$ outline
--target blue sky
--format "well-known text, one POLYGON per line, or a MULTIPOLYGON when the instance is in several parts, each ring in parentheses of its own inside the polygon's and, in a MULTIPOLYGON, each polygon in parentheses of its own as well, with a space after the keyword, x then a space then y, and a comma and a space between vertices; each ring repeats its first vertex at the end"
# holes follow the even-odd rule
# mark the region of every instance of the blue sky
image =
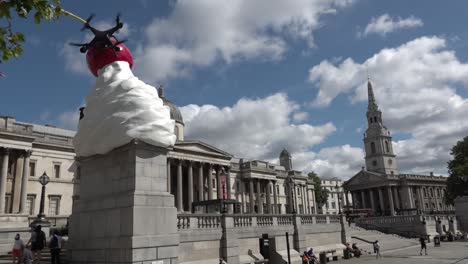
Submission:
MULTIPOLYGON (((293 153, 295 168, 318 171, 320 175, 347 178, 363 165, 362 134, 365 130, 366 93, 365 84, 368 72, 373 82, 378 103, 383 111, 384 122, 393 133, 400 171, 420 173, 436 172, 445 174, 450 147, 468 133, 466 117, 468 113, 468 34, 466 30, 468 3, 461 0, 448 3, 441 1, 300 0, 290 1, 273 0, 127 1, 64 1, 63 7, 85 18, 91 13, 97 14, 94 21, 99 26, 111 25, 116 13, 121 12, 127 26, 119 35, 129 39, 127 43, 135 58, 135 74, 148 84, 164 84, 167 97, 180 106, 186 123, 186 137, 206 141, 240 157, 274 160, 284 146, 293 153)), ((85 97, 93 86, 94 78, 86 69, 84 56, 66 44, 71 41, 82 41, 87 35, 79 31, 81 24, 64 16, 60 21, 35 25, 29 21, 15 21, 15 29, 23 31, 27 38, 24 53, 19 59, 0 64, 0 70, 8 76, 0 80, 0 114, 13 116, 20 121, 54 125, 71 129, 76 127, 77 108, 85 102, 85 97)))

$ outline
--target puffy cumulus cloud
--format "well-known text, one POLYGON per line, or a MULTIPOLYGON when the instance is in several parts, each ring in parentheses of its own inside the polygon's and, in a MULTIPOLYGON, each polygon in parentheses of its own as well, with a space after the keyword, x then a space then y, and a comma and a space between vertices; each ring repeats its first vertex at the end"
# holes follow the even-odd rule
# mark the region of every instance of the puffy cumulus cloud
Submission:
POLYGON ((289 101, 285 94, 278 93, 264 98, 256 99, 243 98, 231 107, 218 108, 212 105, 188 105, 180 108, 186 126, 185 131, 186 139, 198 139, 218 147, 231 153, 236 156, 251 159, 273 160, 277 158, 281 150, 286 147, 292 153, 306 152, 311 146, 323 142, 325 138, 336 130, 335 126, 331 123, 315 126, 307 124, 292 124, 292 115, 297 112, 299 107, 293 102, 289 101))
POLYGON ((407 139, 396 142, 395 150, 399 158, 399 164, 403 171, 421 172, 436 171, 446 171, 446 161, 450 158, 449 153, 450 148, 461 138, 467 134, 468 124, 465 120, 468 115, 468 99, 457 92, 457 88, 468 87, 468 64, 460 61, 453 50, 448 49, 445 39, 437 37, 421 37, 395 48, 387 48, 380 51, 360 64, 349 57, 340 63, 333 63, 329 61, 324 61, 310 70, 309 80, 319 89, 313 104, 318 107, 328 106, 337 95, 342 94, 348 95, 353 103, 367 101, 366 68, 370 72, 373 80, 374 92, 380 107, 383 111, 385 124, 394 132, 402 132, 409 135, 407 139))
POLYGON ((320 18, 324 15, 336 13, 338 9, 343 8, 351 4, 353 0, 297 0, 293 1, 273 0, 259 0, 255 1, 245 0, 201 0, 197 1, 187 0, 180 0, 175 2, 171 13, 165 18, 156 18, 146 29, 146 42, 138 48, 136 68, 146 80, 153 82, 188 75, 192 67, 201 67, 211 65, 218 61, 229 63, 234 61, 253 58, 268 60, 279 60, 287 49, 287 39, 298 39, 305 40, 310 46, 314 46, 313 32, 322 25, 320 18))
POLYGON ((337 177, 346 180, 348 179, 361 169, 364 164, 364 154, 362 149, 353 147, 349 145, 341 145, 343 146, 338 146, 323 148, 318 152, 299 152, 293 154, 293 167, 296 169, 301 170, 305 173, 312 171, 316 172, 320 177, 337 177))
POLYGON ((376 18, 377 17, 373 17, 363 32, 358 33, 358 37, 366 36, 370 34, 377 34, 383 36, 387 34, 398 30, 418 27, 422 27, 424 23, 421 19, 413 16, 406 18, 397 17, 399 18, 392 18, 389 14, 384 14, 376 18))

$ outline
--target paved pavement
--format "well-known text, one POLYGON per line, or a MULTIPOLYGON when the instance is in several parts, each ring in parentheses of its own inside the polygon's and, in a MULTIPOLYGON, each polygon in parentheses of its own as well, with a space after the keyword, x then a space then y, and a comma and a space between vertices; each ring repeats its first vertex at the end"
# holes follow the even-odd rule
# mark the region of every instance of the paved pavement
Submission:
POLYGON ((442 242, 440 247, 433 247, 433 244, 428 244, 428 255, 419 256, 420 246, 413 246, 401 249, 386 251, 383 248, 383 258, 377 260, 374 255, 364 255, 360 258, 355 258, 347 260, 342 260, 331 262, 329 264, 372 264, 376 263, 383 264, 395 264, 399 263, 412 264, 468 264, 468 242, 442 242))

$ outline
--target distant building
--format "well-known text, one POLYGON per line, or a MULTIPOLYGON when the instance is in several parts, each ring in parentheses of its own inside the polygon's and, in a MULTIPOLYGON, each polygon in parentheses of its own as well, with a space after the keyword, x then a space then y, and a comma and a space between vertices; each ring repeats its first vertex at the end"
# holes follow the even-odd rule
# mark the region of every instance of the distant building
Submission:
MULTIPOLYGON (((342 189, 343 182, 341 179, 334 177, 332 178, 321 178, 321 185, 322 189, 328 190, 329 193, 327 201, 328 202, 320 206, 319 212, 323 214, 337 214, 341 211, 342 213, 345 206, 345 194, 343 188, 342 189)), ((348 193, 348 201, 351 206, 351 197, 348 193)))
POLYGON ((369 209, 375 215, 393 215, 416 210, 432 212, 451 210, 452 206, 447 206, 443 201, 444 194, 446 190, 446 178, 441 176, 434 176, 433 173, 429 175, 400 174, 398 170, 396 155, 393 150, 391 133, 384 124, 382 114, 376 102, 373 91, 372 83, 368 80, 368 100, 367 119, 368 127, 364 136, 365 161, 366 167, 357 173, 350 179, 343 184, 346 193, 351 194, 354 208, 361 209, 369 209))

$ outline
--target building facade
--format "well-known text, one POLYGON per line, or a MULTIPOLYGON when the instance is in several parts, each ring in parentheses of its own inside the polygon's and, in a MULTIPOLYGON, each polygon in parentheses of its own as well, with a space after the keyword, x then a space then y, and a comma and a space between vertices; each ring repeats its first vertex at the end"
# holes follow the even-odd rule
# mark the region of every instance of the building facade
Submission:
POLYGON ((452 210, 452 206, 447 206, 443 201, 444 194, 446 190, 446 178, 441 176, 428 175, 400 174, 398 170, 396 155, 393 150, 391 133, 384 124, 383 120, 382 113, 377 104, 373 91, 372 83, 368 80, 368 107, 366 115, 367 119, 368 127, 364 135, 365 161, 366 166, 343 185, 345 192, 352 196, 344 203, 352 201, 354 209, 367 209, 373 215, 391 215, 400 214, 417 210, 431 212, 436 212, 452 210))
POLYGON ((0 168, 0 215, 16 214, 26 216, 32 216, 38 214, 42 187, 37 178, 45 172, 51 180, 46 187, 44 206, 44 211, 50 218, 65 219, 71 214, 73 195, 76 191, 78 181, 75 177, 77 169, 72 141, 75 132, 57 128, 19 122, 9 116, 0 116, 0 168))
MULTIPOLYGON (((331 178, 321 178, 321 188, 327 190, 328 190, 328 198, 326 203, 320 207, 319 212, 322 214, 338 214, 344 210, 345 204, 344 197, 345 193, 343 187, 343 181, 338 178, 335 177, 331 178)), ((352 202, 350 193, 348 196, 349 206, 352 206, 352 202)))

